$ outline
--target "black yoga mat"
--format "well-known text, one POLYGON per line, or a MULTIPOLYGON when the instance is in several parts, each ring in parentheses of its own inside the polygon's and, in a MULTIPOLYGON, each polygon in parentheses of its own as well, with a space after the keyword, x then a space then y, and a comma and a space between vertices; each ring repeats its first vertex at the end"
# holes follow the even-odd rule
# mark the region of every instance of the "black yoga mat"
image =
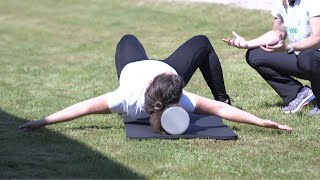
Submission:
POLYGON ((138 140, 147 139, 175 139, 184 138, 188 139, 199 138, 211 139, 224 140, 237 140, 237 134, 233 131, 226 125, 222 122, 221 118, 214 116, 208 116, 189 113, 190 119, 190 126, 184 134, 178 135, 160 134, 153 131, 150 125, 149 118, 141 119, 133 119, 129 117, 124 115, 123 118, 127 136, 130 139, 140 139, 138 140))

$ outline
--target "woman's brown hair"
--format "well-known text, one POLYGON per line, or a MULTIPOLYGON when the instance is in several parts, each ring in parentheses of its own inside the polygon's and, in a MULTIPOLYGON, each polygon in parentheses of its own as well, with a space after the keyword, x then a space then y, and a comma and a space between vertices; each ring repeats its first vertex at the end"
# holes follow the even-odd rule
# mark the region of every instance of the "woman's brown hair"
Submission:
POLYGON ((287 0, 283 0, 282 3, 285 9, 287 10, 288 7, 287 0))
POLYGON ((289 6, 294 6, 295 0, 290 1, 288 5, 288 1, 286 0, 282 0, 282 3, 286 11, 287 11, 288 6, 291 5, 289 6))
POLYGON ((150 114, 150 120, 151 126, 156 132, 161 133, 165 133, 161 125, 161 116, 165 108, 166 108, 173 104, 177 104, 180 100, 182 92, 184 86, 184 82, 181 76, 174 74, 162 73, 154 78, 154 79, 147 89, 145 93, 145 100, 144 107, 146 111, 150 114))

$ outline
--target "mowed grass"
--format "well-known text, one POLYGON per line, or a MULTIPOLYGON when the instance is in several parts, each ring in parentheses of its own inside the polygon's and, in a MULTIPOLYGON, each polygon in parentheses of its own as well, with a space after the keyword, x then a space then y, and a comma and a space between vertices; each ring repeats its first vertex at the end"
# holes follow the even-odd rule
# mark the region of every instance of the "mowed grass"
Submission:
MULTIPOLYGON (((257 36, 271 28, 273 19, 267 11, 246 10, 228 6, 204 4, 188 4, 181 1, 177 2, 141 0, 28 0, 0 1, 0 145, 0 178, 70 178, 165 179, 320 179, 320 118, 307 118, 305 114, 310 107, 297 114, 284 114, 279 111, 283 104, 280 98, 256 72, 247 65, 244 59, 245 51, 228 47, 220 39, 230 36, 232 29, 249 39, 257 36), (221 61, 228 93, 234 100, 234 105, 263 118, 271 119, 290 126, 296 129, 291 134, 274 130, 223 121, 235 130, 239 137, 238 141, 221 141, 202 139, 182 140, 152 140, 138 141, 126 139, 125 130, 120 117, 116 115, 98 115, 85 117, 66 123, 53 125, 31 133, 17 132, 17 127, 27 121, 41 118, 72 104, 114 90, 118 85, 114 63, 115 46, 123 35, 128 33, 136 35, 144 45, 150 58, 163 59, 170 55, 178 46, 194 35, 203 34, 209 37, 221 61)), ((213 98, 198 71, 186 88, 190 91, 211 98, 213 98)))

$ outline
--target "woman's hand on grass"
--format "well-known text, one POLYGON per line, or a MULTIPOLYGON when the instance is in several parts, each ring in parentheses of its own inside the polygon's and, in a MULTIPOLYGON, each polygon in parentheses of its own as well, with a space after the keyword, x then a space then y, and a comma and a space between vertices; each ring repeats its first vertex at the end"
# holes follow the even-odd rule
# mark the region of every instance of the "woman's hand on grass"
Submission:
POLYGON ((21 131, 28 132, 36 130, 42 127, 47 125, 47 122, 43 119, 39 120, 37 120, 26 122, 28 123, 23 124, 18 127, 21 131))
POLYGON ((262 120, 262 126, 264 127, 271 128, 275 129, 284 130, 288 132, 294 131, 292 130, 294 129, 286 125, 279 124, 273 121, 269 120, 262 120))

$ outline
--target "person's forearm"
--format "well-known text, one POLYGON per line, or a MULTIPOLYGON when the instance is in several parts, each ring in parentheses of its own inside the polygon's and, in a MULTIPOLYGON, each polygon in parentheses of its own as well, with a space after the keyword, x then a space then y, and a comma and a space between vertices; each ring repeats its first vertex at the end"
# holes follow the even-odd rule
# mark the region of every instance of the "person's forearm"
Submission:
POLYGON ((106 95, 102 95, 88 100, 77 103, 53 114, 44 118, 43 120, 48 124, 46 125, 52 124, 69 121, 77 118, 91 114, 107 114, 111 113, 111 112, 107 104, 107 100, 106 95))
MULTIPOLYGON (((298 42, 293 44, 294 45, 293 48, 295 51, 301 51, 309 49, 320 49, 320 17, 316 16, 311 18, 310 19, 310 23, 309 21, 311 32, 311 36, 302 40, 298 42)), ((293 45, 288 45, 291 46, 293 45)))
POLYGON ((234 122, 250 124, 259 126, 263 126, 263 119, 260 118, 255 116, 250 113, 244 111, 234 107, 226 105, 226 106, 221 107, 220 111, 218 115, 223 118, 234 122))
POLYGON ((87 114, 87 108, 84 106, 85 102, 80 102, 62 110, 48 116, 42 119, 47 123, 47 125, 63 122, 69 121, 79 117, 83 116, 87 114))
POLYGON ((234 121, 234 122, 250 124, 259 126, 263 126, 263 120, 251 114, 234 107, 226 104, 222 102, 216 101, 199 96, 198 96, 197 100, 196 111, 194 112, 202 114, 215 115, 227 120, 234 121))
POLYGON ((308 49, 320 49, 320 36, 311 36, 294 44, 294 50, 297 51, 302 51, 308 49))
POLYGON ((279 37, 277 36, 276 32, 272 30, 273 31, 270 31, 266 33, 255 39, 247 41, 248 45, 248 49, 255 48, 262 46, 271 45, 277 44, 279 41, 279 37))
POLYGON ((97 97, 84 101, 80 102, 62 110, 55 113, 42 119, 34 121, 30 121, 19 126, 19 130, 20 129, 24 131, 32 131, 38 129, 47 125, 69 121, 77 118, 83 116, 91 114, 107 114, 111 113, 111 112, 107 103, 107 94, 97 97))

